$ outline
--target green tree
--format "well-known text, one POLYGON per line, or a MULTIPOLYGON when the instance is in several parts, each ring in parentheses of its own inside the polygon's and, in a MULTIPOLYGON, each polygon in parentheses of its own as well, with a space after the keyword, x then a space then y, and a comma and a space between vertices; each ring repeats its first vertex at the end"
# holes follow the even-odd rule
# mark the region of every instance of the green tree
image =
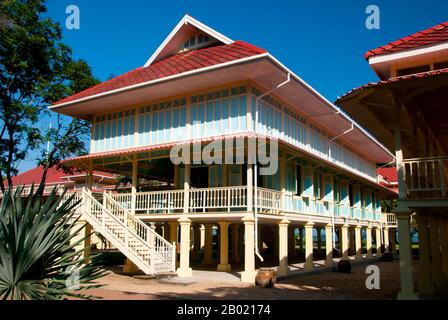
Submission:
POLYGON ((46 142, 51 142, 51 149, 43 151, 38 162, 44 166, 42 181, 45 181, 48 168, 58 163, 62 159, 72 155, 85 153, 85 139, 90 131, 89 122, 82 120, 58 116, 56 125, 51 129, 39 127, 43 119, 48 119, 48 106, 59 100, 96 84, 97 80, 92 76, 91 69, 85 61, 73 59, 71 50, 62 41, 62 31, 60 26, 49 18, 43 18, 46 8, 44 0, 2 0, 0 4, 0 170, 2 178, 0 184, 1 191, 5 191, 4 178, 11 185, 19 163, 26 158, 30 151, 38 148, 45 149, 46 142))

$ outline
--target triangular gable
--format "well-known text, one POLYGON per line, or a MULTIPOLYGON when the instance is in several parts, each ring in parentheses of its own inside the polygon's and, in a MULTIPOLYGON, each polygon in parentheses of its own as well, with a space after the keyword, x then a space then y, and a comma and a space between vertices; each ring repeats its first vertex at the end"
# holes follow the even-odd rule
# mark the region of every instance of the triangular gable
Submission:
POLYGON ((225 36, 200 22, 188 15, 185 15, 159 47, 145 64, 144 67, 146 67, 157 61, 161 60, 178 52, 186 41, 193 35, 201 32, 207 35, 210 39, 216 43, 229 44, 233 43, 234 41, 225 36))

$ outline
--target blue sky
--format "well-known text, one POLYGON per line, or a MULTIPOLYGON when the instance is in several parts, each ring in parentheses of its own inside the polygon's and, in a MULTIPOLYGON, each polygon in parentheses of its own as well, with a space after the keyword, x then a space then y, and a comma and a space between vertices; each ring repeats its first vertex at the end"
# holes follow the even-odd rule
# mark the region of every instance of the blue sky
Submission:
MULTIPOLYGON (((232 39, 245 41, 266 49, 293 71, 331 101, 351 89, 367 82, 376 81, 377 77, 364 59, 364 53, 368 50, 447 20, 448 0, 366 1, 361 0, 315 1, 237 1, 229 0, 224 2, 175 0, 169 1, 119 0, 48 0, 48 15, 64 26, 66 17, 65 8, 72 3, 80 8, 80 30, 63 30, 64 42, 72 48, 75 57, 86 59, 98 79, 105 80, 111 75, 118 75, 143 65, 185 13, 190 15, 232 39), (369 30, 365 27, 366 7, 373 4, 380 8, 380 30, 369 30)), ((34 161, 24 161, 20 167, 22 171, 34 166, 34 161)))

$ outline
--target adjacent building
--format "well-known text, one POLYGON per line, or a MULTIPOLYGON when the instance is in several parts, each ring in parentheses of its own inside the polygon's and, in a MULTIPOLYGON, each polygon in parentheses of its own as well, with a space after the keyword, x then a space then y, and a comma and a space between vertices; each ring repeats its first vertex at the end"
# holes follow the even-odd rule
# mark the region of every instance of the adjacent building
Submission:
POLYGON ((388 44, 367 52, 365 58, 381 80, 352 90, 340 98, 336 103, 341 106, 390 150, 395 153, 398 188, 399 194, 396 211, 396 216, 398 225, 401 283, 400 298, 415 298, 417 292, 421 294, 433 294, 443 292, 446 288, 448 276, 448 194, 448 170, 448 113, 446 108, 448 99, 448 21, 397 40, 388 44), (411 217, 416 219, 419 239, 418 279, 413 271, 409 229, 411 217))

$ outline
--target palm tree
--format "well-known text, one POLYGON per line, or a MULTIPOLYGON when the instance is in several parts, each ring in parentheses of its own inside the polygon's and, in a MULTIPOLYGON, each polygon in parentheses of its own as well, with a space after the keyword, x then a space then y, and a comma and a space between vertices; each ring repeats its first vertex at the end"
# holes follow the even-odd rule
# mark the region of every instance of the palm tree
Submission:
POLYGON ((5 300, 44 299, 61 299, 70 296, 88 299, 93 297, 80 291, 99 287, 93 281, 103 275, 104 271, 98 267, 92 266, 90 257, 84 257, 84 251, 88 249, 74 250, 80 243, 84 243, 84 239, 73 241, 84 227, 78 228, 74 226, 79 218, 74 218, 74 208, 80 203, 75 203, 72 196, 66 201, 53 190, 47 198, 42 194, 44 189, 41 185, 35 192, 33 187, 28 196, 24 197, 22 193, 23 189, 19 187, 14 191, 10 188, 5 191, 0 206, 0 298, 5 300))

